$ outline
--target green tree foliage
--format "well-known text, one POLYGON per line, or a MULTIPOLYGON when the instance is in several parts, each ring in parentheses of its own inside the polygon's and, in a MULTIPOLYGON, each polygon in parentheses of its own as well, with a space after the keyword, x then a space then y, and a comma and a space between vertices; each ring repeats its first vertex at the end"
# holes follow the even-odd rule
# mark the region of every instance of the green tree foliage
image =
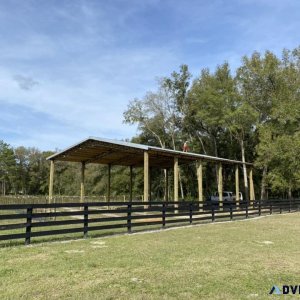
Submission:
POLYGON ((202 151, 207 154, 219 156, 219 147, 222 143, 222 138, 228 129, 226 125, 226 121, 233 102, 236 97, 234 81, 230 74, 229 66, 226 62, 224 65, 217 67, 216 71, 212 74, 206 69, 202 70, 201 75, 194 81, 189 93, 189 97, 191 104, 189 132, 190 137, 193 139, 197 138, 201 145, 202 151))
POLYGON ((243 58, 243 64, 238 70, 237 74, 240 90, 244 101, 258 112, 259 118, 256 125, 259 139, 256 148, 256 165, 262 170, 261 193, 262 198, 266 198, 266 189, 268 185, 273 190, 288 191, 290 197, 292 194, 292 189, 298 189, 295 179, 292 179, 297 172, 297 169, 291 169, 290 163, 295 154, 295 149, 283 145, 294 145, 298 139, 300 102, 299 93, 300 74, 299 71, 299 48, 292 51, 284 50, 281 60, 268 50, 263 57, 259 53, 255 53, 249 58, 243 58), (282 153, 281 160, 279 153, 282 153))
MULTIPOLYGON (((243 57, 241 65, 233 76, 228 63, 218 66, 215 71, 211 72, 207 69, 202 70, 199 77, 194 80, 189 89, 189 82, 190 76, 184 75, 182 66, 179 73, 173 72, 169 78, 164 78, 162 86, 167 89, 174 108, 174 116, 176 131, 171 135, 164 128, 164 124, 160 123, 161 135, 164 140, 172 139, 174 145, 180 145, 184 140, 188 139, 192 149, 195 152, 247 161, 255 161, 258 171, 255 178, 256 186, 261 185, 261 198, 266 197, 266 190, 275 191, 287 191, 291 197, 291 191, 299 189, 296 160, 297 154, 297 144, 299 128, 299 95, 300 77, 299 48, 292 51, 285 50, 280 58, 268 50, 263 54, 256 52, 249 57, 243 57), (284 153, 280 154, 284 148, 284 153)), ((186 193, 194 194, 195 183, 193 178, 191 185, 187 182, 194 176, 194 171, 187 169, 182 180, 186 188, 186 193)), ((206 169, 207 175, 206 181, 210 185, 209 189, 216 189, 215 183, 210 179, 216 176, 210 167, 206 169)), ((245 186, 245 193, 248 194, 247 173, 245 165, 243 171, 245 186)), ((233 180, 232 170, 225 170, 224 179, 233 180)), ((151 140, 151 132, 146 133, 139 125, 140 136, 147 137, 151 140)), ((141 125, 140 120, 132 119, 132 123, 137 123, 141 125)), ((158 116, 154 113, 150 116, 154 119, 158 116)))
POLYGON ((16 190, 15 183, 16 168, 16 164, 13 149, 6 143, 0 140, 0 173, 1 191, 4 196, 8 190, 16 190))

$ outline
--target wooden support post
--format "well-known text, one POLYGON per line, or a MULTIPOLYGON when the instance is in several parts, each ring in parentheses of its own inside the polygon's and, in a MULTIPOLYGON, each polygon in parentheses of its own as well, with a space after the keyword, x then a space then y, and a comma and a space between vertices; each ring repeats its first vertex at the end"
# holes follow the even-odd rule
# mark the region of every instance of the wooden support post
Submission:
POLYGON ((250 193, 250 201, 253 201, 253 205, 254 207, 255 194, 254 190, 253 177, 253 170, 251 166, 249 173, 249 177, 250 193))
POLYGON ((133 192, 132 194, 133 188, 133 166, 130 166, 130 186, 129 188, 130 192, 129 190, 130 194, 130 200, 132 203, 133 197, 133 192))
POLYGON ((165 201, 168 202, 169 198, 168 200, 169 196, 169 177, 168 179, 169 175, 169 169, 167 169, 169 168, 165 169, 165 201))
POLYGON ((111 164, 108 164, 108 175, 107 190, 107 202, 110 202, 111 190, 111 164))
POLYGON ((199 204, 199 210, 203 210, 204 203, 203 202, 203 168, 202 170, 203 164, 201 160, 199 161, 197 161, 196 165, 197 169, 197 173, 198 189, 198 199, 200 203, 199 204))
POLYGON ((152 192, 151 194, 152 188, 152 176, 153 170, 151 166, 149 169, 149 201, 151 204, 152 198, 152 192))
POLYGON ((84 186, 85 180, 85 162, 82 162, 81 165, 81 182, 80 197, 80 202, 84 202, 85 192, 84 186))
POLYGON ((223 178, 222 169, 222 165, 223 164, 219 163, 218 168, 218 186, 219 202, 219 208, 222 209, 223 207, 223 178))
POLYGON ((144 202, 148 202, 149 200, 149 154, 146 150, 144 153, 144 198, 143 200, 144 202))
POLYGON ((48 203, 52 203, 53 201, 53 191, 54 175, 54 160, 51 160, 50 163, 50 169, 49 186, 49 196, 48 203))
POLYGON ((235 186, 236 202, 236 207, 238 210, 239 206, 240 197, 239 192, 239 167, 237 164, 235 167, 235 186))
MULTIPOLYGON (((178 202, 178 186, 179 176, 178 159, 177 157, 174 157, 174 202, 178 202)), ((178 209, 177 211, 176 208, 178 208, 178 204, 175 204, 174 206, 175 208, 175 213, 178 213, 178 209)))

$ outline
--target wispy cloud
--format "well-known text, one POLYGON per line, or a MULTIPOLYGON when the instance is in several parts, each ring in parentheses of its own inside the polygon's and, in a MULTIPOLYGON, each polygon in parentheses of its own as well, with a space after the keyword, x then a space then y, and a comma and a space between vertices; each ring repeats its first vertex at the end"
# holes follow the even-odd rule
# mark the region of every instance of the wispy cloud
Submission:
POLYGON ((32 78, 21 75, 15 75, 13 78, 18 84, 21 89, 26 90, 31 90, 34 86, 38 84, 39 83, 32 78))

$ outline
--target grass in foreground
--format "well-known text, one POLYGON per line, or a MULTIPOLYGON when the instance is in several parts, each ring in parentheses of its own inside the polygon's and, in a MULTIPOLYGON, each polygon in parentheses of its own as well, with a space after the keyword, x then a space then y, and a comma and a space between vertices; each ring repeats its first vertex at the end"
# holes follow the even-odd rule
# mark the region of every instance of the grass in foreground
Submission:
POLYGON ((292 284, 299 284, 300 272, 300 213, 295 213, 237 222, 211 224, 195 227, 135 235, 117 236, 99 239, 78 240, 65 243, 49 243, 30 246, 9 247, 0 249, 0 299, 253 299, 269 299, 275 297, 267 295, 273 285, 292 284))

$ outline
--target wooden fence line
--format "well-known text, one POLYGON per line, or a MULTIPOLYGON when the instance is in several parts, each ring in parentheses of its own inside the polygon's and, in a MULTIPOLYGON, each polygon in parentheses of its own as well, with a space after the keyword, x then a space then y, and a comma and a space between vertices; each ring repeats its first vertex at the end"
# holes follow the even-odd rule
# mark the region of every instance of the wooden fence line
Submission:
MULTIPOLYGON (((7 196, 0 195, 0 205, 20 203, 21 204, 30 204, 34 203, 41 204, 45 204, 49 202, 48 196, 42 195, 34 195, 36 196, 28 195, 5 195, 7 196)), ((57 195, 53 196, 53 203, 65 203, 80 202, 80 196, 62 196, 57 195)), ((107 202, 107 195, 85 195, 85 202, 97 202, 95 201, 103 202, 107 202)), ((126 202, 130 201, 130 195, 118 195, 113 197, 113 198, 119 202, 126 202)), ((143 195, 135 195, 135 199, 139 199, 139 201, 143 201, 143 195)))
POLYGON ((42 204, 16 204, 0 205, 0 233, 7 231, 12 231, 5 234, 0 234, 0 241, 19 239, 24 239, 26 245, 30 244, 31 238, 44 236, 77 233, 82 233, 83 237, 87 237, 89 232, 114 229, 127 228, 127 232, 132 232, 133 228, 154 225, 160 225, 163 229, 169 224, 180 224, 184 223, 191 224, 208 220, 213 222, 219 219, 224 219, 234 220, 235 217, 244 218, 251 216, 287 212, 298 211, 300 207, 300 199, 284 200, 279 199, 273 200, 243 202, 238 206, 234 203, 223 203, 223 207, 219 209, 218 205, 203 201, 187 202, 154 202, 150 203, 140 202, 109 202, 64 203, 42 204), (67 225, 79 225, 80 227, 33 231, 32 228, 45 228, 55 226, 65 226, 67 225), (21 223, 10 223, 11 220, 25 220, 21 223), (16 233, 12 230, 19 230, 24 229, 22 233, 16 233), (56 219, 62 217, 73 217, 73 219, 56 219), (78 208, 74 211, 69 211, 73 208, 78 208), (69 209, 65 212, 61 209, 69 209))

